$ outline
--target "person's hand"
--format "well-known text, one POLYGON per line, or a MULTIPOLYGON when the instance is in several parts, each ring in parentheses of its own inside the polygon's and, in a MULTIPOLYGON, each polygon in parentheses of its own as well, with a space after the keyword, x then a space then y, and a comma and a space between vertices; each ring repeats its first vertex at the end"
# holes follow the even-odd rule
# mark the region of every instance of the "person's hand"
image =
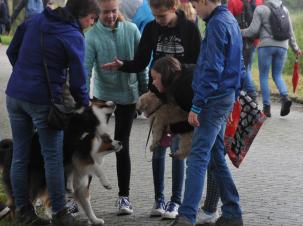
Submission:
POLYGON ((193 126, 194 127, 199 127, 200 125, 198 118, 198 114, 195 113, 191 111, 190 113, 189 111, 188 120, 189 124, 193 126))
POLYGON ((117 70, 121 67, 123 66, 123 61, 122 61, 117 58, 112 62, 101 65, 101 68, 105 70, 117 70))
POLYGON ((303 55, 302 51, 299 49, 300 50, 296 51, 296 56, 299 57, 303 55))

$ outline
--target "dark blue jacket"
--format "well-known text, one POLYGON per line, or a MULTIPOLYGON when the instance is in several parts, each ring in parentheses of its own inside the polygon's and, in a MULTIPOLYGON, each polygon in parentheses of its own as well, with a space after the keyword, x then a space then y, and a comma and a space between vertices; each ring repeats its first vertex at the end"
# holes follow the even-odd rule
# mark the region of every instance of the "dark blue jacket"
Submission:
POLYGON ((233 15, 228 10, 225 5, 217 7, 205 20, 206 24, 205 38, 202 42, 199 56, 194 74, 192 86, 194 92, 193 107, 201 108, 209 99, 216 98, 234 91, 237 93, 239 91, 241 84, 241 80, 245 74, 245 70, 243 62, 242 51, 242 36, 237 22, 233 15))
POLYGON ((62 9, 53 11, 47 8, 43 13, 34 16, 19 26, 7 51, 8 57, 13 67, 13 71, 8 83, 6 94, 11 97, 36 104, 50 104, 50 96, 46 77, 43 65, 43 55, 44 53, 48 68, 51 84, 52 94, 56 103, 62 102, 63 85, 65 84, 67 77, 66 69, 69 68, 69 75, 70 91, 76 102, 86 107, 89 102, 89 98, 86 87, 86 73, 83 65, 84 57, 84 37, 77 21, 68 21, 61 17, 68 10, 62 9), (44 52, 41 46, 41 32, 44 32, 44 52))

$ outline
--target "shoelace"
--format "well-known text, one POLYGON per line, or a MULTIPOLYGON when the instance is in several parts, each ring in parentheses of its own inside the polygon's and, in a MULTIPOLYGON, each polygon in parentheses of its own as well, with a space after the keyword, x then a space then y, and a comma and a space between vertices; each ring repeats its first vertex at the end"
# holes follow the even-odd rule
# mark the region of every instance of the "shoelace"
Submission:
POLYGON ((177 205, 173 202, 170 201, 166 204, 165 209, 165 210, 170 212, 175 211, 176 211, 177 205))
POLYGON ((69 213, 73 213, 72 214, 80 212, 79 211, 78 206, 76 202, 71 200, 72 201, 69 201, 66 205, 67 208, 69 213))
POLYGON ((131 208, 130 202, 129 201, 127 197, 119 197, 116 203, 116 206, 119 206, 119 208, 128 207, 126 208, 131 208))

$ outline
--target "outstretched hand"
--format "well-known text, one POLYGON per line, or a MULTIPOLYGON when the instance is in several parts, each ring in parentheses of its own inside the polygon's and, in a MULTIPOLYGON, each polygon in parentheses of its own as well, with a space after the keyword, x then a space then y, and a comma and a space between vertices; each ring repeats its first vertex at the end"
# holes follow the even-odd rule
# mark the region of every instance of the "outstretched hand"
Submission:
POLYGON ((117 58, 112 62, 101 65, 101 68, 105 70, 117 70, 123 66, 123 61, 122 61, 117 58))
POLYGON ((302 51, 299 49, 300 50, 296 51, 296 56, 299 57, 303 55, 302 51))

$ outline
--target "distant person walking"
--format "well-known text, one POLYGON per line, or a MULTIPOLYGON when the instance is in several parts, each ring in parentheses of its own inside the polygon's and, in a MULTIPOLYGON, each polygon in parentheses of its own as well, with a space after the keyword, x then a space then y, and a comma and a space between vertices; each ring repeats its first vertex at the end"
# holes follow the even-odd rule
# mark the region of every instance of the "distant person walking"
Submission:
POLYGON ((35 15, 42 12, 44 8, 43 0, 21 0, 17 6, 15 7, 11 17, 11 23, 15 23, 14 22, 20 13, 23 8, 25 9, 25 19, 27 19, 34 15, 35 15))
POLYGON ((2 34, 9 33, 10 29, 10 20, 8 6, 7 0, 0 0, 0 35, 2 34))
POLYGON ((270 102, 270 91, 268 83, 270 67, 272 70, 272 74, 273 80, 279 91, 281 99, 281 108, 280 115, 285 116, 289 114, 292 102, 288 96, 288 89, 282 77, 283 69, 287 55, 288 44, 297 56, 300 56, 302 53, 297 43, 295 38, 291 21, 287 8, 283 5, 281 0, 265 0, 265 4, 257 7, 254 13, 252 22, 248 28, 242 30, 243 37, 252 37, 259 36, 261 41, 258 50, 258 64, 260 80, 260 84, 263 102, 263 111, 267 117, 271 117, 270 102), (283 22, 279 25, 279 20, 275 20, 273 16, 284 17, 283 22), (276 33, 274 28, 279 28, 280 30, 276 33))

